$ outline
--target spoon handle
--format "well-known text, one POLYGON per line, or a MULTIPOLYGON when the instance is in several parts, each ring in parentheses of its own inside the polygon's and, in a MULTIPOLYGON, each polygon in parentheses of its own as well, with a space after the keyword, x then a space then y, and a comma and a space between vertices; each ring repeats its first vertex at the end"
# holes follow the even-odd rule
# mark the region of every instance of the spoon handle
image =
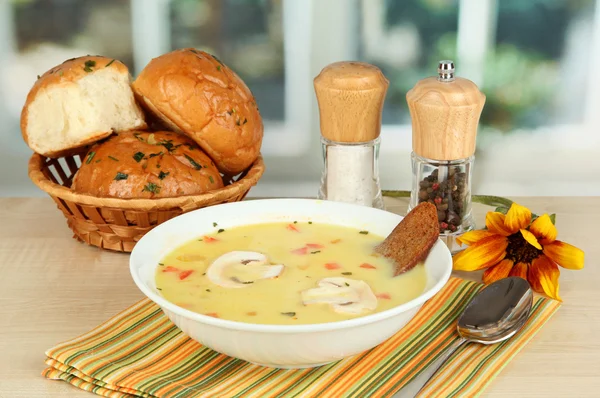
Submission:
POLYGON ((461 338, 454 342, 432 363, 427 367, 418 375, 393 396, 392 398, 412 398, 416 396, 437 371, 455 351, 468 340, 461 338))

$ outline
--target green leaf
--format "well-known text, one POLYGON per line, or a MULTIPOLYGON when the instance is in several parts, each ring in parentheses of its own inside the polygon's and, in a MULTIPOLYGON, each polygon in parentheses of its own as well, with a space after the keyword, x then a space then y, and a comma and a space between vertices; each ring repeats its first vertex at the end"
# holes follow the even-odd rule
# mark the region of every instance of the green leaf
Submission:
POLYGON ((143 191, 147 191, 155 194, 160 192, 160 186, 159 186, 156 184, 149 182, 143 189, 143 191))
POLYGON ((484 204, 489 206, 510 208, 513 203, 513 201, 509 199, 497 196, 485 195, 472 195, 472 202, 484 204))
POLYGON ((86 164, 89 164, 91 162, 95 155, 95 152, 93 151, 91 152, 90 152, 86 161, 86 164))
POLYGON ((96 62, 93 60, 89 60, 84 63, 84 71, 89 73, 93 71, 92 68, 96 66, 96 62))
POLYGON ((282 315, 288 316, 292 317, 296 315, 296 312, 281 312, 282 315))
POLYGON ((170 172, 166 172, 166 173, 162 171, 159 174, 158 178, 161 180, 162 180, 170 174, 170 172))
POLYGON ((496 207, 495 212, 498 212, 506 215, 509 209, 505 207, 496 207))
MULTIPOLYGON (((509 199, 503 197, 487 195, 472 195, 471 200, 475 203, 480 203, 486 205, 495 207, 495 211, 506 215, 513 202, 513 201, 509 199)), ((399 190, 382 190, 382 196, 401 198, 399 197, 411 197, 411 191, 399 190)), ((556 214, 551 214, 549 217, 554 225, 556 221, 556 214)), ((532 222, 538 217, 536 214, 532 214, 532 222)))
POLYGON ((212 57, 213 58, 222 65, 224 65, 222 61, 214 55, 210 54, 212 57))
POLYGON ((146 155, 142 152, 138 152, 134 154, 133 157, 134 160, 139 163, 144 157, 146 155))
POLYGON ((123 173, 119 172, 118 171, 114 179, 114 180, 118 181, 122 180, 126 180, 128 178, 128 174, 123 173))
POLYGON ((194 159, 189 156, 189 155, 186 154, 184 155, 190 163, 196 170, 200 170, 202 167, 201 165, 197 163, 194 159))

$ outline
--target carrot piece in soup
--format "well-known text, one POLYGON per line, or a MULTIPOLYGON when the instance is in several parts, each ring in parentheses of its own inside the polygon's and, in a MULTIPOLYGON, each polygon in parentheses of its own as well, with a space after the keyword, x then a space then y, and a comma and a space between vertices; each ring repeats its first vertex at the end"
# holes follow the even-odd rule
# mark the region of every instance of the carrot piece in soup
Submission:
POLYGON ((190 276, 194 271, 192 270, 184 270, 186 271, 182 271, 179 275, 179 279, 182 280, 183 280, 190 276))
POLYGON ((324 248, 324 246, 320 244, 310 243, 309 242, 306 246, 309 248, 313 248, 318 249, 324 248))
POLYGON ((325 266, 325 268, 329 270, 333 270, 341 268, 341 266, 339 264, 335 263, 326 263, 325 266))
POLYGON ((334 240, 333 240, 329 243, 336 244, 338 243, 342 240, 340 239, 336 239, 334 240))
POLYGON ((211 243, 219 240, 217 239, 209 236, 205 236, 203 239, 203 241, 207 243, 211 243))
POLYGON ((391 299, 391 298, 390 294, 386 293, 380 293, 375 295, 377 298, 384 299, 389 299, 387 300, 391 299))
POLYGON ((245 313, 249 316, 256 316, 257 314, 257 312, 255 311, 252 311, 245 313))
POLYGON ((370 269, 376 269, 376 267, 372 265, 367 263, 364 263, 360 265, 361 268, 370 269))
POLYGON ((307 246, 302 248, 296 249, 291 251, 292 254, 302 255, 306 255, 308 250, 307 246))
POLYGON ((177 268, 172 266, 168 266, 166 267, 161 271, 164 272, 179 272, 179 268, 177 268))
POLYGON ((287 227, 288 230, 296 232, 300 232, 299 231, 293 224, 288 224, 287 227))
POLYGON ((217 318, 219 318, 218 314, 216 313, 206 313, 205 315, 217 318))

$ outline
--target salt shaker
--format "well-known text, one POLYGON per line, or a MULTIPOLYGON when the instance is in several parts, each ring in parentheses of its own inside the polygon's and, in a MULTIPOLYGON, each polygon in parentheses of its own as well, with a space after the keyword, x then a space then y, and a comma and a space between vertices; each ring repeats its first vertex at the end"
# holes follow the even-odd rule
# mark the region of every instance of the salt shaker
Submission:
POLYGON ((438 76, 426 78, 418 82, 406 95, 412 121, 412 139, 413 151, 411 155, 412 160, 413 182, 409 207, 409 211, 420 203, 425 201, 435 204, 438 210, 438 218, 440 229, 440 237, 454 254, 464 248, 456 242, 456 238, 475 227, 474 221, 471 211, 471 179, 474 157, 478 124, 485 101, 485 96, 472 81, 455 76, 454 62, 445 60, 438 63, 438 76))
POLYGON ((336 62, 325 67, 313 81, 319 107, 321 136, 324 165, 318 197, 322 199, 356 204, 379 208, 384 208, 379 179, 378 161, 379 153, 381 121, 383 105, 389 82, 378 67, 360 62, 336 62))

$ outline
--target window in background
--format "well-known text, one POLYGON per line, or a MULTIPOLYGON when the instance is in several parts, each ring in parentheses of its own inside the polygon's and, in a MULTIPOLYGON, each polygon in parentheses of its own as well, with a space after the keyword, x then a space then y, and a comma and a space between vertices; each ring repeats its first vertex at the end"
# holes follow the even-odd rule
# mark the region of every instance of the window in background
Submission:
POLYGON ((592 27, 594 23, 594 0, 503 0, 497 2, 495 46, 490 48, 485 61, 484 88, 487 98, 481 123, 507 133, 520 128, 528 129, 559 124, 583 124, 585 103, 590 62, 592 27))
POLYGON ((382 124, 410 124, 410 117, 405 97, 406 93, 419 80, 433 74, 439 60, 443 58, 454 57, 456 53, 456 35, 458 23, 458 12, 457 1, 449 0, 406 0, 400 1, 362 0, 362 8, 359 18, 361 29, 361 39, 359 44, 359 55, 360 59, 378 66, 390 81, 383 112, 382 124))
POLYGON ((473 188, 476 193, 511 195, 599 194, 600 185, 586 182, 599 179, 600 165, 597 155, 600 145, 598 110, 600 106, 600 76, 594 68, 600 61, 600 5, 598 0, 363 0, 357 17, 360 22, 359 59, 380 66, 390 81, 383 117, 381 159, 381 182, 384 187, 407 189, 410 185, 411 124, 405 98, 406 92, 421 78, 435 75, 438 59, 454 59, 458 75, 473 80, 487 96, 481 119, 473 188))
POLYGON ((171 0, 171 49, 187 47, 194 47, 214 54, 225 61, 247 84, 255 96, 260 107, 263 118, 270 121, 284 119, 284 63, 282 13, 282 2, 278 0, 257 1, 251 0, 171 0))
POLYGON ((474 80, 486 94, 487 98, 481 121, 486 131, 510 132, 519 129, 527 129, 564 123, 583 124, 589 69, 591 59, 595 1, 591 0, 407 0, 401 1, 363 0, 360 18, 361 34, 359 53, 361 59, 379 66, 390 80, 383 116, 383 125, 411 124, 405 97, 406 93, 419 79, 434 75, 438 59, 452 59, 456 61, 458 75, 474 80), (480 63, 472 59, 478 56, 482 59, 480 63))
POLYGON ((121 0, 105 0, 101 1, 91 0, 65 1, 57 0, 11 0, 14 19, 14 35, 17 46, 17 50, 21 53, 31 53, 41 46, 70 49, 98 54, 108 54, 121 60, 131 67, 133 62, 132 54, 130 2, 121 0))

